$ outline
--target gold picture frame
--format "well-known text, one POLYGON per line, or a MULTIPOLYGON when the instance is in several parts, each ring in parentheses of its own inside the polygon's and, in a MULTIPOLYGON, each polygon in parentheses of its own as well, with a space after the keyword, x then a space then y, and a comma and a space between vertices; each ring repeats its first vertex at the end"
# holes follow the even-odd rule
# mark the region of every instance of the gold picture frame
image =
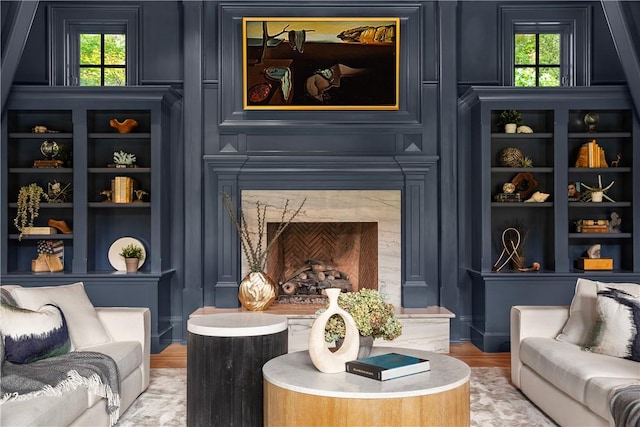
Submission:
POLYGON ((243 106, 245 110, 399 110, 399 99, 400 19, 396 17, 357 18, 352 17, 244 17, 242 26, 243 34, 243 106))

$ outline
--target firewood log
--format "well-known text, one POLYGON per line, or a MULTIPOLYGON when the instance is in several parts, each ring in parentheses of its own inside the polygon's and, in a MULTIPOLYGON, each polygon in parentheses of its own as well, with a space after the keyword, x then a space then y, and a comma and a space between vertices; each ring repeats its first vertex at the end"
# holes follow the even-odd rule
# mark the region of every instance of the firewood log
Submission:
POLYGON ((287 282, 282 285, 282 289, 285 294, 288 295, 292 295, 296 293, 296 290, 298 287, 297 283, 287 282))

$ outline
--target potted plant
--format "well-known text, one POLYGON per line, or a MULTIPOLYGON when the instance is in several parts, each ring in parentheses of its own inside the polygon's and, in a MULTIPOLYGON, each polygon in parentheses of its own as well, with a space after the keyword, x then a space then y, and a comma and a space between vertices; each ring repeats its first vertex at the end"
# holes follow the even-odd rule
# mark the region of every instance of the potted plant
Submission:
POLYGON ((611 202, 615 201, 613 199, 606 195, 606 192, 613 186, 615 181, 613 181, 608 185, 604 188, 602 185, 601 175, 598 175, 598 187, 594 186, 592 187, 582 183, 582 186, 586 188, 592 202, 602 202, 604 198, 611 202))
MULTIPOLYGON (((338 305, 353 317, 361 337, 361 353, 358 354, 358 358, 367 357, 370 351, 374 339, 379 338, 386 340, 393 340, 402 334, 402 323, 395 315, 395 310, 393 304, 385 302, 384 296, 377 290, 364 288, 356 292, 341 293, 338 298, 338 305)), ((345 325, 342 317, 335 315, 328 320, 325 329, 325 342, 338 342, 345 337, 345 325)), ((326 308, 317 311, 317 315, 326 310, 326 308)))
POLYGON ((498 122, 498 126, 504 126, 505 133, 516 133, 517 127, 523 124, 522 114, 516 110, 504 110, 499 116, 498 122))
POLYGON ((273 245, 288 226, 301 210, 306 200, 306 197, 295 211, 291 211, 288 206, 289 200, 287 199, 283 208, 279 224, 272 238, 267 242, 266 232, 267 228, 266 219, 267 205, 257 201, 256 206, 258 223, 257 228, 257 239, 254 243, 251 237, 251 233, 247 227, 244 213, 240 211, 240 219, 236 216, 231 196, 223 192, 223 201, 228 214, 238 233, 240 239, 242 250, 250 271, 242 280, 239 287, 239 299, 244 307, 252 311, 260 311, 265 310, 274 302, 277 295, 277 288, 275 282, 265 274, 265 270, 268 254, 273 245))
POLYGON ((28 185, 21 187, 18 194, 17 205, 17 211, 16 216, 14 219, 14 224, 20 233, 17 240, 21 240, 24 234, 28 234, 28 230, 34 226, 34 221, 39 215, 40 201, 43 199, 48 201, 49 197, 42 187, 35 183, 32 183, 28 185))
POLYGON ((139 264, 144 258, 143 248, 140 246, 132 243, 122 248, 119 254, 121 256, 125 259, 126 269, 127 272, 138 272, 139 264))

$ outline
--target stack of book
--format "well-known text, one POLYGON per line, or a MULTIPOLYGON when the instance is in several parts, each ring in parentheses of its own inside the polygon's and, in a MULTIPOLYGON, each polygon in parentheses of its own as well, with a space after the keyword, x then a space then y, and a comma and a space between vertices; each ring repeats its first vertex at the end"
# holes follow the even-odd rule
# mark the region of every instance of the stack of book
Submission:
POLYGON ((135 183, 135 180, 129 177, 121 176, 117 176, 111 181, 112 187, 112 199, 114 203, 131 203, 133 200, 133 195, 135 183))
POLYGON ((346 372, 382 381, 418 373, 425 372, 430 370, 430 362, 429 360, 416 357, 392 352, 376 356, 369 357, 346 362, 346 372))
POLYGON ((606 162, 605 157, 604 149, 598 145, 595 139, 585 144, 587 151, 588 161, 587 163, 589 168, 599 168, 608 166, 606 162))
POLYGON ((34 226, 35 227, 26 227, 22 230, 22 234, 25 235, 50 235, 57 234, 57 230, 53 227, 45 226, 38 227, 34 226))

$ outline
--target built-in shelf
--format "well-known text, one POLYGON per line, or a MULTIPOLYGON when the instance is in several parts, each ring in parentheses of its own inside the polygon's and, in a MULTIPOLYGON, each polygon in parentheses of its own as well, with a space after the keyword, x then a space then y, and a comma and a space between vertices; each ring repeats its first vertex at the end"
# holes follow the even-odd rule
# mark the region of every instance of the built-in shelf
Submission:
POLYGON ((470 151, 459 153, 459 169, 464 177, 462 187, 472 189, 460 202, 461 216, 465 218, 468 234, 464 236, 468 249, 462 256, 461 263, 467 266, 472 290, 471 341, 485 352, 509 351, 510 333, 510 308, 515 305, 569 305, 574 294, 576 279, 583 277, 608 282, 640 282, 640 158, 640 123, 627 86, 552 88, 496 88, 479 86, 470 88, 459 100, 459 122, 464 130, 461 135, 469 139, 470 151), (538 186, 531 190, 551 194, 545 203, 497 202, 494 197, 501 194, 504 183, 513 182, 519 173, 531 173, 538 186), (526 267, 540 262, 540 270, 532 272, 514 271, 509 264, 499 271, 492 271, 498 259, 508 257, 508 247, 517 245, 517 236, 503 233, 510 227, 520 227, 526 267), (613 271, 583 271, 575 268, 575 263, 593 244, 600 244, 603 256, 613 258, 613 271), (534 134, 504 134, 497 123, 502 110, 519 110, 525 124, 534 130, 534 134), (619 233, 575 233, 575 223, 581 220, 611 220, 615 213, 620 218, 619 233), (609 167, 591 168, 575 166, 586 144, 593 140, 598 144, 597 159, 605 158, 609 167), (533 168, 501 167, 505 148, 515 147, 532 160, 533 168), (605 195, 616 201, 590 202, 589 188, 598 185, 598 175, 602 176, 602 185, 615 181, 605 195), (599 114, 598 132, 589 132, 583 116, 590 112, 599 114), (575 182, 583 202, 568 201, 568 186, 575 182))
POLYGON ((2 115, 2 143, 0 147, 3 187, 1 214, 6 219, 0 232, 0 256, 1 280, 5 283, 18 283, 24 286, 54 286, 82 281, 89 297, 95 306, 145 306, 151 309, 151 343, 153 353, 162 350, 161 340, 171 336, 171 318, 170 296, 176 259, 170 230, 173 192, 166 190, 172 187, 169 155, 176 143, 171 127, 182 114, 179 93, 169 86, 83 87, 17 85, 12 88, 2 115), (41 200, 39 216, 34 222, 34 226, 45 226, 50 218, 67 222, 74 234, 30 235, 20 238, 13 223, 17 210, 17 198, 21 187, 35 183, 46 191, 54 181, 71 185, 72 197, 68 203, 48 203, 41 200), (122 237, 136 238, 144 245, 147 258, 137 274, 115 271, 108 257, 111 246, 122 237), (55 273, 35 273, 31 271, 32 262, 38 255, 38 240, 62 240, 64 249, 64 271, 55 273), (137 187, 156 197, 146 195, 141 203, 105 203, 100 193, 112 187, 112 179, 117 176, 128 176, 136 179, 137 187), (71 150, 73 163, 65 163, 63 168, 31 168, 35 159, 42 158, 40 146, 44 140, 56 141, 62 149, 55 158, 66 161, 71 150), (110 168, 115 152, 122 151, 136 155, 137 168, 110 168), (131 133, 121 134, 110 126, 110 119, 124 120, 134 118, 139 124, 131 133), (30 132, 38 124, 61 132, 41 133, 30 132))

